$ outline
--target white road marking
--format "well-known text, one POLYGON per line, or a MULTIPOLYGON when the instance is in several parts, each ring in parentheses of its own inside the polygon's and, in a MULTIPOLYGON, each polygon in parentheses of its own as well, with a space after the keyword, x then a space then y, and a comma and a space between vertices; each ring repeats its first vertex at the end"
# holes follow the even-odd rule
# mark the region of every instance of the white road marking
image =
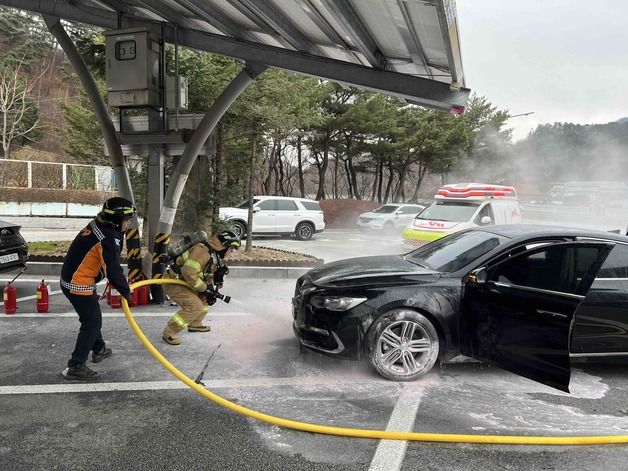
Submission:
MULTIPOLYGON (((406 385, 404 385, 386 428, 387 431, 407 432, 412 431, 415 422, 418 409, 424 390, 406 385)), ((396 471, 400 470, 404 459, 408 442, 399 440, 381 440, 377 448, 368 471, 396 471)))
MULTIPOLYGON (((53 313, 29 313, 6 315, 0 315, 0 319, 17 318, 54 318, 77 317, 76 311, 69 311, 71 312, 53 313)), ((217 317, 236 317, 251 316, 253 313, 243 312, 213 312, 209 311, 208 318, 217 317)), ((159 312, 141 312, 133 313, 133 317, 172 317, 175 311, 169 312, 161 311, 159 312)), ((102 317, 121 318, 125 317, 123 312, 103 312, 102 317)))
MULTIPOLYGON (((185 389, 189 387, 180 381, 115 382, 96 382, 92 383, 68 382, 60 377, 60 381, 65 383, 55 384, 23 385, 9 386, 0 386, 0 395, 35 394, 80 393, 86 393, 120 391, 132 391, 145 390, 150 391, 176 389, 185 389)), ((280 378, 264 377, 240 379, 202 380, 207 389, 230 388, 245 388, 287 386, 301 386, 326 385, 335 387, 346 384, 374 384, 373 379, 364 379, 348 380, 344 378, 337 380, 320 376, 314 377, 304 377, 280 378)))

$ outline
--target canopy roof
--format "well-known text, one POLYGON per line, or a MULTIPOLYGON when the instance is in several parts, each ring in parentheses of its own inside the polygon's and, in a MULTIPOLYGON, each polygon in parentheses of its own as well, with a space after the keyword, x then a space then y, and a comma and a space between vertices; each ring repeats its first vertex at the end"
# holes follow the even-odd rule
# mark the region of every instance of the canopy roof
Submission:
POLYGON ((149 27, 160 33, 163 27, 165 40, 197 49, 373 90, 385 92, 412 103, 444 110, 458 110, 465 105, 469 93, 464 81, 455 4, 453 0, 131 0, 0 0, 0 4, 110 29, 149 27))

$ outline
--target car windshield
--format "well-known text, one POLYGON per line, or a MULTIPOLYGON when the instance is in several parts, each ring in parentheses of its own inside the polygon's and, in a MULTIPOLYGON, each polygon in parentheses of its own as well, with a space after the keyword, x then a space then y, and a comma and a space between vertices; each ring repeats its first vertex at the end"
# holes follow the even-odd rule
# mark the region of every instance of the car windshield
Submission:
POLYGON ((470 220, 480 204, 476 202, 460 202, 438 201, 431 205, 416 216, 416 219, 425 220, 453 222, 464 222, 470 220))
MULTIPOLYGON (((236 206, 236 208, 241 209, 248 209, 249 202, 250 201, 246 200, 236 206)), ((259 198, 254 198, 253 203, 254 204, 261 200, 257 199, 259 198)))
POLYGON ((373 209, 373 213, 393 213, 397 208, 398 210, 398 206, 388 205, 384 205, 386 206, 383 206, 374 210, 373 209))
POLYGON ((483 231, 474 230, 454 234, 433 242, 405 255, 405 260, 429 269, 442 272, 452 272, 456 271, 505 242, 507 238, 499 235, 483 231))

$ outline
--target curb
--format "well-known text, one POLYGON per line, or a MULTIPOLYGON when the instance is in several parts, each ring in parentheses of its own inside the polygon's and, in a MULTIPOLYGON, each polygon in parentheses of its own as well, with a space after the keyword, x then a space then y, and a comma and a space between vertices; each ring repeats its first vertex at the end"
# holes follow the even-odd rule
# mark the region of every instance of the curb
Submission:
MULTIPOLYGON (((296 279, 314 267, 288 267, 284 266, 278 267, 256 266, 229 266, 229 277, 246 278, 296 279)), ((34 275, 50 277, 59 277, 61 272, 62 262, 27 262, 28 269, 24 273, 28 275, 34 275)), ((126 265, 122 264, 123 268, 126 269, 126 265)))

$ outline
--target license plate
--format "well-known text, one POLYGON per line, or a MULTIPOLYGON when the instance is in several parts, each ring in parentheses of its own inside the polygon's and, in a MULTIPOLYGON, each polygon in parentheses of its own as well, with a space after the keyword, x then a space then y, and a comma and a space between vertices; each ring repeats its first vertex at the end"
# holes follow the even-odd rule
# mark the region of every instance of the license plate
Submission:
POLYGON ((0 264, 3 264, 8 263, 14 261, 16 261, 20 258, 19 257, 17 253, 13 253, 11 254, 0 256, 0 264))

